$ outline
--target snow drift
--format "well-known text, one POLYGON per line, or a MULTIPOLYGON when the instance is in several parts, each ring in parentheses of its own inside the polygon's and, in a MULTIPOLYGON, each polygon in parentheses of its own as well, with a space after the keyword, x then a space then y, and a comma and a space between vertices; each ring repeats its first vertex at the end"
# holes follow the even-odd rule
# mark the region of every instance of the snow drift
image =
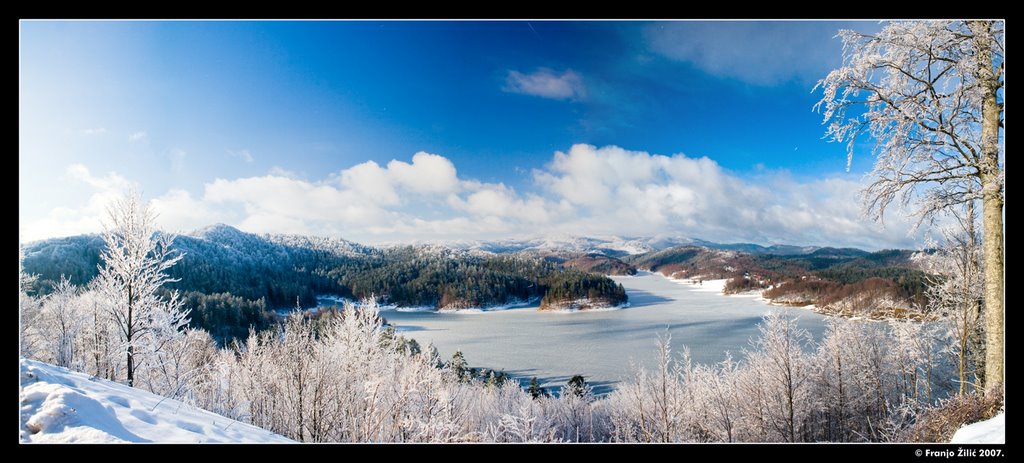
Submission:
POLYGON ((959 429, 954 435, 950 442, 960 444, 1005 444, 1005 413, 1000 413, 991 419, 967 425, 959 429))
POLYGON ((107 443, 130 442, 193 443, 217 442, 279 443, 292 441, 282 436, 174 400, 161 397, 148 392, 37 361, 20 359, 20 443, 107 443))

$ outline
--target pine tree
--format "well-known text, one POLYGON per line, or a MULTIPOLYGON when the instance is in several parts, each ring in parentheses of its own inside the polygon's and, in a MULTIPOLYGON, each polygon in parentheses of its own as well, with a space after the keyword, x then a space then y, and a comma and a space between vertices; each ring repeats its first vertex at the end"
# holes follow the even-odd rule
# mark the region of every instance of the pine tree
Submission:
POLYGON ((468 381, 471 377, 471 372, 467 367, 467 363, 461 351, 456 351, 448 364, 448 368, 453 372, 459 381, 468 381))
POLYGON ((529 383, 527 391, 534 399, 536 399, 546 395, 544 388, 541 387, 537 377, 532 377, 529 383))
POLYGON ((567 383, 567 384, 563 389, 563 394, 571 394, 577 397, 582 397, 586 394, 589 387, 585 379, 582 375, 573 375, 567 383))

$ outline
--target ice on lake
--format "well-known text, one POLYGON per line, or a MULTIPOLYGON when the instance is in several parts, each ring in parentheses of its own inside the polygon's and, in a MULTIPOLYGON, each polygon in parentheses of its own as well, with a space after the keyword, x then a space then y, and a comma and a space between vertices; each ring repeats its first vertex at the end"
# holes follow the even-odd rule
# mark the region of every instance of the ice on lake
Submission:
MULTIPOLYGON (((623 310, 568 313, 538 312, 536 306, 498 311, 455 313, 385 311, 381 314, 404 335, 415 339, 423 346, 432 341, 444 360, 460 349, 471 366, 501 370, 521 378, 538 377, 544 386, 560 386, 573 374, 583 374, 599 393, 608 391, 616 382, 629 379, 633 364, 653 365, 658 335, 670 333, 673 349, 679 353, 684 345, 689 347, 693 361, 701 363, 714 363, 724 359, 728 350, 736 360, 743 356, 740 350, 751 347, 749 341, 758 335, 758 325, 769 310, 783 310, 750 296, 724 296, 706 288, 683 285, 656 274, 641 272, 636 276, 612 277, 625 286, 631 305, 623 310)), ((790 314, 799 318, 799 326, 809 331, 816 340, 820 337, 825 325, 823 316, 804 309, 789 309, 790 314)))

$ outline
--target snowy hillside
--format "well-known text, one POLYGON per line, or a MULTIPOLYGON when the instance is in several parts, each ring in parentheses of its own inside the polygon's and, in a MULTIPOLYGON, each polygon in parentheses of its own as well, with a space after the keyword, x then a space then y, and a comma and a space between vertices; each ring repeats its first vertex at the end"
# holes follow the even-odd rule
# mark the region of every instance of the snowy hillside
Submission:
POLYGON ((646 238, 624 238, 615 236, 603 237, 590 237, 567 235, 552 235, 527 238, 518 238, 498 240, 454 240, 434 243, 448 248, 497 253, 508 253, 524 251, 546 253, 556 252, 593 253, 617 256, 640 254, 679 245, 692 244, 693 240, 686 238, 659 236, 646 238))
MULTIPOLYGON (((752 254, 797 255, 809 254, 821 248, 814 246, 777 245, 765 246, 749 243, 732 243, 726 244, 686 237, 660 235, 649 237, 629 237, 607 236, 601 237, 565 235, 551 235, 528 238, 515 238, 499 240, 453 240, 438 242, 413 242, 418 245, 431 244, 454 249, 461 249, 494 253, 530 252, 543 253, 560 253, 601 254, 616 257, 642 254, 659 251, 679 246, 691 245, 713 249, 739 251, 752 254)), ((387 246, 401 246, 409 243, 393 243, 387 246)))
POLYGON ((263 429, 231 420, 216 414, 120 384, 100 379, 92 379, 87 375, 33 360, 20 359, 20 442, 42 443, 172 442, 177 443, 222 442, 276 443, 293 442, 286 438, 263 429))
POLYGON ((971 424, 960 428, 954 435, 950 442, 960 444, 1005 444, 1005 414, 1001 413, 991 419, 971 424))
POLYGON ((379 253, 379 250, 370 246, 363 245, 339 238, 315 236, 292 235, 282 234, 265 234, 261 236, 271 242, 294 248, 308 249, 325 252, 337 257, 348 257, 369 255, 379 253))

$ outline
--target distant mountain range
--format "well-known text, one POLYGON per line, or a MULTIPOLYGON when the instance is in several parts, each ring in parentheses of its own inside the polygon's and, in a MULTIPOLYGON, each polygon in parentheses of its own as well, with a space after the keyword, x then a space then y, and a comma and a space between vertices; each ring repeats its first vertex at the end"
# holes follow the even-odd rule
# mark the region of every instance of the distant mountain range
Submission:
MULTIPOLYGON (((749 243, 719 243, 693 238, 672 236, 634 237, 616 237, 555 236, 490 240, 466 240, 369 246, 338 238, 295 235, 247 233, 225 224, 216 224, 179 235, 174 245, 187 256, 172 272, 182 280, 182 286, 208 293, 225 289, 210 280, 200 285, 192 283, 190 273, 218 274, 230 281, 246 281, 257 275, 279 278, 278 284, 289 287, 283 294, 270 294, 270 302, 277 304, 286 300, 285 294, 301 293, 303 300, 313 300, 312 291, 338 291, 334 277, 328 278, 325 269, 351 265, 355 260, 364 264, 362 268, 401 253, 406 257, 414 255, 446 259, 482 258, 489 255, 524 254, 551 260, 567 267, 607 274, 631 273, 629 265, 621 260, 644 262, 635 258, 675 249, 701 249, 738 252, 752 255, 801 256, 825 259, 862 257, 870 253, 859 249, 782 245, 765 246, 749 243)), ((62 274, 71 277, 74 283, 81 284, 95 277, 103 243, 100 236, 92 234, 37 241, 24 245, 26 271, 40 274, 44 281, 56 281, 62 274)), ((258 299, 264 290, 241 292, 243 297, 258 299)))
MULTIPOLYGON (((269 326, 264 314, 277 308, 316 305, 319 294, 358 299, 372 297, 397 306, 451 309, 486 307, 540 300, 542 307, 557 307, 566 301, 591 300, 610 305, 626 302, 625 290, 606 275, 631 275, 642 269, 680 278, 729 279, 727 293, 772 288, 777 298, 802 303, 829 303, 855 293, 873 292, 877 299, 912 300, 919 307, 925 278, 911 260, 911 250, 864 251, 859 249, 784 245, 763 246, 749 243, 719 243, 684 237, 595 237, 559 236, 496 240, 460 241, 369 246, 337 238, 247 233, 220 223, 177 236, 173 246, 186 255, 169 273, 176 280, 167 287, 180 290, 193 311, 193 323, 218 333, 219 341, 245 336, 250 325, 269 326)), ((64 274, 76 285, 86 284, 96 276, 104 241, 96 234, 37 241, 24 245, 24 271, 39 275, 39 291, 46 294, 64 274)))
MULTIPOLYGON (((619 257, 649 253, 679 246, 694 246, 712 249, 738 251, 753 254, 768 254, 784 256, 809 254, 823 248, 815 246, 772 245, 766 246, 749 243, 718 243, 694 238, 667 236, 639 237, 604 237, 566 236, 556 236, 493 240, 466 240, 444 241, 433 244, 456 249, 500 253, 524 252, 545 253, 600 254, 611 257, 619 257)), ((860 250, 851 250, 854 252, 867 253, 860 250)))
MULTIPOLYGON (((410 246, 440 253, 444 249, 482 252, 498 254, 521 252, 544 253, 600 254, 612 257, 620 257, 647 253, 679 246, 695 246, 711 249, 737 251, 752 254, 765 254, 785 256, 806 255, 822 249, 836 249, 814 246, 774 245, 766 246, 750 243, 719 243, 696 238, 660 235, 648 237, 603 237, 560 235, 524 238, 513 238, 493 240, 457 240, 422 242, 392 243, 380 246, 365 245, 339 238, 280 234, 256 234, 244 232, 226 224, 214 224, 180 235, 178 244, 186 247, 191 238, 217 244, 225 249, 250 250, 267 243, 293 248, 302 248, 329 253, 338 257, 377 254, 383 249, 410 246)), ((88 241, 96 241, 100 238, 95 235, 82 235, 78 237, 57 238, 28 243, 26 249, 39 249, 60 246, 89 237, 88 241)), ((853 248, 838 249, 850 256, 863 255, 868 252, 853 248)))

